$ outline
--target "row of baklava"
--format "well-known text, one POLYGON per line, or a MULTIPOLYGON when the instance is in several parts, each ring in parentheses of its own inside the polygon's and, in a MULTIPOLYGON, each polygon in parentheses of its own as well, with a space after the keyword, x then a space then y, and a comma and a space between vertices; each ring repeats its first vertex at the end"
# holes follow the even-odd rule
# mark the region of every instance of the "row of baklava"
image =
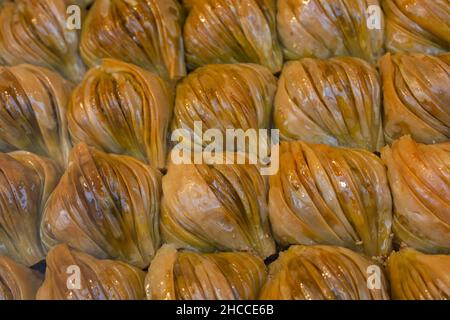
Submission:
MULTIPOLYGON (((431 56, 419 54, 387 54, 381 60, 381 78, 375 68, 358 58, 342 57, 325 60, 309 58, 286 63, 278 82, 266 67, 252 64, 233 64, 209 65, 192 72, 176 86, 176 95, 170 85, 160 77, 137 66, 111 59, 103 60, 101 66, 90 69, 79 85, 75 87, 58 75, 44 68, 27 65, 0 68, 0 151, 25 150, 54 159, 61 168, 65 167, 71 147, 80 141, 105 152, 130 155, 160 169, 165 169, 168 145, 178 143, 170 134, 177 129, 186 130, 197 143, 200 135, 211 129, 218 130, 225 135, 227 129, 270 129, 272 125, 279 130, 282 140, 296 140, 377 151, 404 135, 410 135, 417 142, 429 144, 450 141, 450 54, 431 56)), ((200 144, 204 147, 210 142, 205 138, 200 144)))
POLYGON ((138 65, 158 74, 166 79, 177 80, 186 74, 186 65, 191 69, 208 64, 223 63, 254 63, 266 66, 274 74, 281 70, 284 60, 295 60, 308 57, 327 58, 338 56, 356 56, 374 64, 383 55, 385 48, 390 52, 417 52, 434 55, 450 51, 450 7, 447 0, 347 0, 343 1, 311 0, 183 0, 184 7, 176 0, 95 0, 86 12, 85 7, 91 0, 5 0, 0 15, 0 60, 9 65, 28 63, 58 70, 69 80, 80 81, 85 71, 85 65, 92 67, 98 65, 103 58, 113 58, 138 65), (76 3, 82 10, 67 7, 76 3))
POLYGON ((387 263, 386 272, 365 257, 345 248, 326 246, 292 246, 267 268, 261 258, 242 252, 216 253, 200 253, 176 249, 170 245, 164 245, 158 252, 147 273, 131 265, 118 261, 97 259, 87 254, 70 249, 65 245, 58 245, 49 252, 47 259, 47 268, 44 281, 40 274, 19 264, 4 256, 0 256, 0 299, 79 300, 139 300, 143 299, 158 300, 255 300, 383 300, 390 299, 450 299, 449 285, 450 257, 446 255, 427 255, 411 249, 403 249, 391 255, 387 263))

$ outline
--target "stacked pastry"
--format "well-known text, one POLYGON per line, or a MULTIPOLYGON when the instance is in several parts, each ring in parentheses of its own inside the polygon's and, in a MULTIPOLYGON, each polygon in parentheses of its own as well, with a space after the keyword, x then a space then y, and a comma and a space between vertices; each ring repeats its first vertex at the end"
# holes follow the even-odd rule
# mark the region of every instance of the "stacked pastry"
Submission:
POLYGON ((0 0, 0 299, 182 299, 274 299, 299 300, 450 299, 450 7, 447 0, 308 0, 0 0), (232 130, 246 134, 243 148, 220 139, 232 130), (33 270, 45 263, 45 275, 33 270), (275 172, 263 170, 273 165, 275 172))

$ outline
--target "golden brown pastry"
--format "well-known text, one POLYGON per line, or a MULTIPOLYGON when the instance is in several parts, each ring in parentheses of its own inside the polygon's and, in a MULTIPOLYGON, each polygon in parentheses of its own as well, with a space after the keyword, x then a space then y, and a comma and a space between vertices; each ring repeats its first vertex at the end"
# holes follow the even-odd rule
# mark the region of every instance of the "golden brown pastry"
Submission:
POLYGON ((275 246, 270 233, 266 200, 267 192, 267 184, 255 165, 245 164, 217 164, 213 165, 201 164, 176 164, 170 161, 167 175, 163 177, 163 195, 161 214, 161 229, 164 242, 174 244, 179 247, 198 250, 203 252, 222 251, 249 251, 265 258, 275 253, 275 246))
POLYGON ((381 89, 380 80, 376 69, 366 62, 357 58, 345 57, 340 57, 327 60, 323 60, 306 58, 298 61, 292 61, 285 64, 279 82, 274 107, 274 124, 280 131, 281 137, 287 140, 301 140, 313 143, 321 143, 367 149, 371 151, 378 151, 384 145, 381 110, 381 89))
POLYGON ((384 19, 380 5, 379 0, 307 0, 277 0, 278 7, 277 24, 280 41, 283 47, 285 58, 292 60, 308 57, 325 58, 336 56, 356 56, 374 64, 383 53, 384 29, 384 19), (378 12, 373 12, 369 19, 378 19, 375 24, 368 23, 368 13, 371 8, 378 8, 378 12))
POLYGON ((145 297, 144 285, 145 273, 137 268, 120 261, 108 260, 99 260, 87 254, 70 249, 65 245, 57 245, 48 253, 47 260, 47 265, 44 282, 37 293, 37 300, 143 300, 145 297))
POLYGON ((273 234, 278 243, 283 245, 296 244, 312 245, 317 244, 325 244, 346 247, 358 251, 364 251, 369 257, 387 256, 391 249, 392 202, 385 169, 381 159, 370 152, 360 149, 335 148, 324 145, 316 145, 299 142, 282 142, 280 148, 280 168, 277 174, 270 177, 269 206, 269 213, 273 234))
POLYGON ((145 287, 148 299, 153 300, 253 300, 258 297, 259 291, 266 278, 266 268, 262 259, 248 253, 238 252, 204 254, 187 251, 178 251, 173 245, 165 245, 160 248, 151 264, 146 278, 145 287))
POLYGON ((387 54, 380 60, 380 65, 383 81, 384 107, 384 130, 385 138, 388 144, 404 135, 410 134, 416 141, 423 143, 436 143, 450 140, 450 53, 436 57, 415 53, 393 54, 387 54))
POLYGON ((260 299, 265 300, 385 300, 389 299, 387 282, 381 269, 370 260, 365 257, 345 248, 328 246, 291 246, 288 251, 281 252, 279 258, 270 265, 268 278, 261 291, 260 299), (378 277, 372 281, 372 277, 378 277))
POLYGON ((393 231, 398 242, 402 242, 421 251, 433 253, 450 253, 450 142, 433 145, 426 145, 417 143, 409 136, 404 136, 393 143, 391 147, 387 146, 382 151, 382 157, 388 168, 388 175, 394 203, 393 231))
POLYGON ((74 91, 68 109, 68 123, 72 141, 76 143, 81 141, 107 152, 131 155, 158 168, 164 168, 166 157, 167 132, 172 113, 172 95, 165 81, 156 75, 146 71, 134 65, 111 59, 104 59, 100 66, 89 70, 82 82, 74 91))
POLYGON ((194 68, 209 64, 232 63, 255 63, 268 67, 272 73, 280 72, 283 61, 282 53, 278 43, 275 18, 276 10, 274 0, 194 0, 195 4, 190 11, 184 26, 184 39, 187 63, 190 68, 194 68))
POLYGON ((68 167, 56 188, 46 203, 41 228, 41 236, 44 245, 48 248, 59 243, 65 243, 73 248, 100 258, 112 258, 121 260, 141 268, 148 266, 160 243, 158 222, 160 195, 160 173, 149 166, 131 157, 104 153, 88 146, 84 142, 75 146, 71 153, 68 167))
POLYGON ((37 290, 42 282, 42 276, 37 272, 17 263, 8 257, 0 255, 0 300, 35 300, 37 290))
POLYGON ((14 65, 22 63, 28 63, 54 69, 70 80, 77 81, 81 79, 85 69, 78 52, 78 30, 66 28, 67 6, 71 4, 71 0, 17 0, 3 6, 0 13, 0 57, 9 65, 14 65))
POLYGON ((386 19, 386 35, 385 44, 387 49, 391 52, 420 52, 428 54, 439 54, 450 50, 450 5, 448 0, 382 0, 383 8, 386 19))
POLYGON ((167 80, 177 80, 186 74, 182 34, 182 9, 177 0, 97 0, 90 9, 83 27, 80 46, 81 54, 86 64, 91 67, 98 65, 103 58, 113 58, 134 64, 158 74, 167 80))
POLYGON ((391 295, 393 299, 400 300, 450 300, 450 255, 427 255, 410 248, 406 248, 394 253, 389 257, 387 270, 391 285, 391 295))
MULTIPOLYGON (((191 73, 178 84, 176 98, 174 116, 172 123, 172 130, 187 129, 194 136, 196 122, 201 124, 203 133, 209 129, 220 130, 225 137, 226 129, 268 129, 270 125, 273 99, 276 91, 276 79, 267 68, 254 64, 216 64, 202 67, 191 73)), ((205 137, 202 142, 204 148, 209 143, 205 137)))
POLYGON ((18 151, 7 154, 0 152, 0 255, 6 255, 18 262, 27 266, 32 266, 45 258, 44 252, 39 234, 39 227, 42 211, 46 201, 58 182, 60 174, 56 164, 50 160, 24 151, 18 151))
POLYGON ((45 156, 53 158, 61 167, 65 166, 71 145, 67 128, 66 111, 72 86, 59 75, 46 69, 30 65, 19 65, 12 67, 0 67, 0 151, 6 152, 19 149, 26 150, 45 156))

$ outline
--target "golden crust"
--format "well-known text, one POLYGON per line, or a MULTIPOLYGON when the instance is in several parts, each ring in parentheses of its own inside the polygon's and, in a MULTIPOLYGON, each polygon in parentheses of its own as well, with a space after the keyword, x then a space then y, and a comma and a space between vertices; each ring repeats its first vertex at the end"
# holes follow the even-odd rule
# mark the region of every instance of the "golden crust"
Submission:
POLYGON ((86 144, 80 143, 75 146, 71 153, 69 165, 59 183, 46 204, 41 224, 41 236, 44 245, 49 248, 58 243, 65 243, 76 249, 90 254, 99 258, 113 258, 121 260, 141 268, 148 266, 160 243, 159 230, 160 173, 149 166, 131 157, 104 153, 93 148, 89 148, 86 144))

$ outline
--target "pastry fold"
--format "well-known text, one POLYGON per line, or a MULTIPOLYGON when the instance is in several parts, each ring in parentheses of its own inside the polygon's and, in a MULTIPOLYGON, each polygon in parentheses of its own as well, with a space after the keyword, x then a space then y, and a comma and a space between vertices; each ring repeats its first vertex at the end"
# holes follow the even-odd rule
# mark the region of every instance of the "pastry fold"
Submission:
POLYGON ((184 55, 182 32, 183 15, 181 6, 177 0, 96 0, 90 9, 83 27, 80 44, 80 49, 83 59, 88 66, 92 67, 99 64, 103 58, 110 58, 119 59, 125 62, 132 63, 160 75, 164 79, 174 81, 178 80, 186 74, 184 55))
POLYGON ((384 17, 379 0, 307 0, 277 0, 277 22, 278 32, 285 56, 288 60, 293 60, 307 57, 326 58, 337 56, 353 56, 361 58, 375 65, 383 53, 384 37, 384 17))
POLYGON ((184 40, 186 51, 186 58, 189 68, 195 68, 209 64, 232 63, 256 63, 267 67, 273 73, 280 71, 283 63, 282 52, 278 43, 276 27, 276 9, 274 0, 195 0, 185 22, 184 29, 184 40))
POLYGON ((393 52, 419 52, 427 54, 438 54, 450 51, 450 6, 448 0, 382 0, 383 9, 385 13, 386 21, 386 31, 385 45, 388 51, 393 52))
POLYGON ((370 152, 360 149, 336 148, 324 145, 316 145, 299 142, 282 142, 280 148, 280 168, 277 174, 270 177, 269 206, 269 213, 272 230, 276 241, 282 245, 298 244, 309 245, 321 244, 341 246, 364 252, 371 257, 383 257, 388 255, 391 249, 392 202, 385 168, 382 160, 370 152))
POLYGON ((416 53, 407 53, 403 54, 386 54, 380 61, 380 65, 383 81, 384 109, 384 133, 386 142, 390 143, 404 135, 410 135, 417 141, 423 143, 436 143, 450 140, 450 90, 450 54, 445 54, 437 57, 416 53))
POLYGON ((13 2, 6 3, 1 7, 0 16, 0 57, 7 65, 14 65, 22 63, 28 63, 52 69, 61 73, 64 77, 73 81, 79 81, 86 69, 78 53, 78 30, 68 28, 67 24, 68 18, 67 7, 75 2, 71 0, 17 0, 13 2))
POLYGON ((42 282, 42 277, 39 273, 20 264, 5 256, 0 256, 0 300, 35 300, 37 291, 42 282))
POLYGON ((66 112, 72 85, 57 74, 45 68, 24 64, 11 67, 0 67, 0 151, 25 150, 54 159, 61 167, 65 167, 71 146, 67 125, 66 112))
POLYGON ((267 183, 255 165, 247 164, 178 164, 171 162, 168 167, 168 173, 163 178, 163 196, 161 214, 161 230, 164 242, 177 245, 178 247, 198 250, 203 252, 224 251, 247 251, 265 258, 275 253, 275 246, 270 233, 266 200, 267 192, 267 183))
POLYGON ((8 154, 0 152, 0 255, 5 255, 26 266, 32 266, 45 258, 45 251, 41 243, 39 232, 42 213, 46 201, 57 184, 60 176, 59 170, 55 163, 48 158, 44 158, 28 152, 17 151, 8 154))
POLYGON ((434 253, 450 253, 450 142, 433 145, 426 145, 415 142, 410 136, 404 136, 393 143, 391 147, 385 147, 382 151, 382 157, 388 168, 388 175, 394 203, 393 229, 396 241, 425 252, 434 253))
POLYGON ((131 157, 104 153, 88 146, 84 142, 75 146, 71 153, 68 167, 54 191, 46 203, 41 226, 41 238, 47 249, 59 243, 65 243, 73 248, 87 253, 99 258, 109 258, 118 259, 141 268, 147 267, 160 244, 159 229, 160 183, 161 175, 158 171, 143 163, 131 157))
POLYGON ((79 252, 61 244, 52 248, 47 257, 47 265, 44 282, 37 292, 37 300, 141 300, 145 299, 144 283, 145 273, 137 268, 120 261, 97 259, 85 253, 79 252))
POLYGON ((384 144, 381 109, 381 88, 379 76, 375 68, 361 59, 348 57, 339 57, 325 60, 307 58, 297 61, 292 61, 285 64, 279 81, 274 106, 274 124, 280 131, 280 136, 286 140, 301 140, 313 143, 322 143, 335 146, 339 145, 357 148, 362 148, 377 152, 384 144))
POLYGON ((148 163, 153 166, 161 169, 165 167, 167 140, 167 133, 172 113, 173 98, 167 83, 158 76, 131 64, 111 59, 104 59, 100 66, 89 70, 81 83, 77 86, 72 95, 68 109, 68 126, 73 143, 84 142, 101 150, 112 153, 129 155, 148 163))
POLYGON ((387 269, 391 285, 391 293, 392 299, 401 300, 446 300, 450 299, 450 255, 438 255, 424 254, 410 248, 405 248, 397 252, 393 252, 388 260, 387 269))
POLYGON ((261 291, 260 299, 265 300, 389 300, 387 281, 381 268, 365 257, 345 248, 326 246, 291 246, 287 251, 281 252, 279 258, 269 266, 268 278, 261 291))
POLYGON ((157 253, 149 269, 146 279, 145 287, 148 299, 155 300, 253 300, 258 297, 259 291, 266 278, 266 268, 262 259, 247 253, 239 252, 217 253, 198 253, 187 251, 178 251, 173 245, 164 245, 157 253))

